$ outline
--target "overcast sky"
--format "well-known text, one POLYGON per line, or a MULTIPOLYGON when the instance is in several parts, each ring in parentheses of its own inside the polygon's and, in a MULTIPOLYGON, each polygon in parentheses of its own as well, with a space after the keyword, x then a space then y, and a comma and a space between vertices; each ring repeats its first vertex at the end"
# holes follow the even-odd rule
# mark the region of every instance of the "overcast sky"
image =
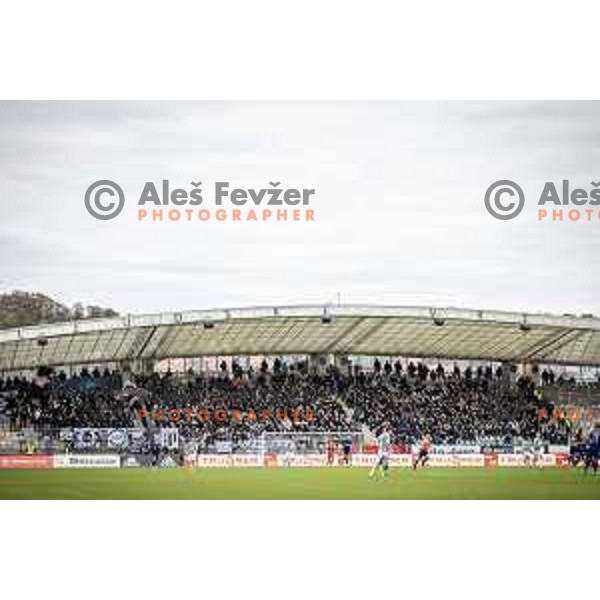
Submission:
POLYGON ((409 305, 416 304, 551 312, 600 313, 600 218, 591 223, 537 223, 536 202, 545 181, 567 180, 589 190, 591 180, 600 181, 600 103, 452 103, 358 102, 354 103, 122 102, 50 102, 16 103, 0 102, 0 291, 19 289, 44 292, 69 305, 78 300, 112 307, 124 313, 252 305, 324 303, 341 294, 342 302, 409 305), (145 182, 164 180, 188 189, 191 180, 204 182, 206 208, 211 208, 214 181, 229 181, 239 187, 268 187, 268 181, 281 181, 283 187, 314 188, 315 223, 137 223, 135 204, 145 182), (99 179, 115 180, 124 189, 127 200, 124 212, 112 221, 95 221, 85 210, 83 199, 87 186, 99 179), (485 211, 483 199, 486 188, 498 179, 513 179, 522 186, 527 200, 524 211, 513 221, 497 221, 485 211))

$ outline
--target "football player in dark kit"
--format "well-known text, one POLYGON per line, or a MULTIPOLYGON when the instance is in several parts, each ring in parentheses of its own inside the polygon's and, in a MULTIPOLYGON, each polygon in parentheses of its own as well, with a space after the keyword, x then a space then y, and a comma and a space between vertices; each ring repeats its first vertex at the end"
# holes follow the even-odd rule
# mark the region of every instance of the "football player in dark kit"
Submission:
POLYGON ((351 459, 352 443, 349 438, 345 438, 342 443, 342 451, 343 457, 342 455, 343 464, 347 466, 351 466, 351 459))
POLYGON ((593 471, 594 475, 597 474, 600 455, 600 427, 597 426, 593 432, 590 435, 585 445, 585 449, 583 457, 584 461, 584 474, 587 474, 588 470, 593 471))
POLYGON ((569 464, 573 467, 578 467, 579 463, 584 461, 586 447, 585 443, 581 442, 577 442, 571 446, 570 450, 569 459, 569 464))

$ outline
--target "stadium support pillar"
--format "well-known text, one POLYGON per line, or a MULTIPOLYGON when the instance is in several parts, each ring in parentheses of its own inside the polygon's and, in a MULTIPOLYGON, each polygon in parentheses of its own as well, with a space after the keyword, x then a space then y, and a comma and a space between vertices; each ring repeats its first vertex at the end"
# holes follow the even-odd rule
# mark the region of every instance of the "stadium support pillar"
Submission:
POLYGON ((129 379, 129 376, 134 373, 143 374, 152 374, 154 371, 155 361, 152 359, 140 359, 131 362, 129 361, 123 361, 119 364, 119 368, 123 374, 124 379, 129 379))
POLYGON ((153 373, 155 368, 155 361, 152 359, 144 359, 137 361, 137 366, 138 372, 144 373, 149 375, 153 373))
POLYGON ((351 367, 351 362, 349 356, 339 354, 335 354, 333 360, 334 365, 339 371, 344 372, 351 367))
POLYGON ((122 379, 124 384, 128 383, 131 378, 131 367, 129 361, 119 361, 117 364, 117 368, 121 373, 122 379))
POLYGON ((516 386, 517 376, 517 368, 515 364, 508 362, 501 362, 502 372, 502 383, 508 390, 512 389, 516 386))
POLYGON ((524 362, 521 366, 523 376, 531 380, 535 385, 539 385, 539 381, 540 377, 539 370, 537 363, 531 362, 524 362))
POLYGON ((324 354, 315 354, 309 354, 309 367, 311 372, 315 372, 320 374, 325 372, 329 363, 328 355, 324 354))

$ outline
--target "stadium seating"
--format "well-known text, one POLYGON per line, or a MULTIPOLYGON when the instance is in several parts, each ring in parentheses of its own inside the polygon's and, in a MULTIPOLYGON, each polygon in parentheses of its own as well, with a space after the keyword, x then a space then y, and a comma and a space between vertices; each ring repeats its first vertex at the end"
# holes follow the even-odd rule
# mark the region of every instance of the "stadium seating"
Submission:
POLYGON ((423 364, 393 365, 376 362, 373 370, 327 368, 323 373, 311 372, 305 362, 289 364, 277 360, 271 366, 265 361, 258 371, 223 364, 217 373, 158 374, 138 375, 125 384, 119 371, 85 370, 71 377, 42 370, 32 381, 17 377, 0 380, 0 423, 8 430, 34 429, 51 435, 64 428, 150 428, 177 427, 181 439, 207 448, 219 440, 227 440, 237 446, 249 444, 264 432, 283 431, 312 432, 359 431, 376 434, 385 423, 391 426, 394 443, 410 445, 429 432, 437 444, 480 444, 499 447, 540 436, 548 443, 566 443, 568 431, 567 425, 548 418, 539 420, 539 408, 545 408, 551 416, 552 406, 543 394, 538 394, 531 380, 522 378, 513 386, 507 386, 500 370, 446 368, 440 365, 432 370, 423 364), (150 414, 172 409, 262 411, 280 409, 309 409, 315 413, 312 420, 267 419, 254 421, 182 420, 175 424, 167 419, 154 419, 152 423, 140 421, 140 408, 150 414))

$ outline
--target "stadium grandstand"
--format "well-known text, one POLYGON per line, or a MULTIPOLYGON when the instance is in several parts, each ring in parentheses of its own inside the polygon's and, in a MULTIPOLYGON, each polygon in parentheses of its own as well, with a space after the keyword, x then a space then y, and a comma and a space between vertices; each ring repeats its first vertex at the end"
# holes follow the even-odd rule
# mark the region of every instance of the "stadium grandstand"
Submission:
POLYGON ((582 424, 554 418, 556 407, 564 405, 558 392, 563 388, 572 396, 585 389, 591 407, 599 389, 595 380, 584 387, 553 372, 553 365, 591 369, 600 365, 600 320, 590 316, 560 316, 454 309, 355 306, 301 306, 196 311, 65 322, 0 331, 0 452, 94 452, 117 451, 131 454, 130 459, 151 455, 183 458, 191 453, 247 452, 264 453, 267 439, 284 451, 291 446, 322 454, 330 436, 352 439, 353 446, 366 447, 383 428, 390 428, 396 453, 409 453, 425 433, 441 448, 512 451, 515 447, 536 439, 564 450, 574 435, 584 435, 582 424), (178 374, 158 369, 160 362, 188 358, 187 367, 178 374), (230 419, 234 413, 247 415, 250 411, 260 416, 254 419, 230 419), (217 415, 221 410, 225 419, 196 419, 201 413, 217 415))

